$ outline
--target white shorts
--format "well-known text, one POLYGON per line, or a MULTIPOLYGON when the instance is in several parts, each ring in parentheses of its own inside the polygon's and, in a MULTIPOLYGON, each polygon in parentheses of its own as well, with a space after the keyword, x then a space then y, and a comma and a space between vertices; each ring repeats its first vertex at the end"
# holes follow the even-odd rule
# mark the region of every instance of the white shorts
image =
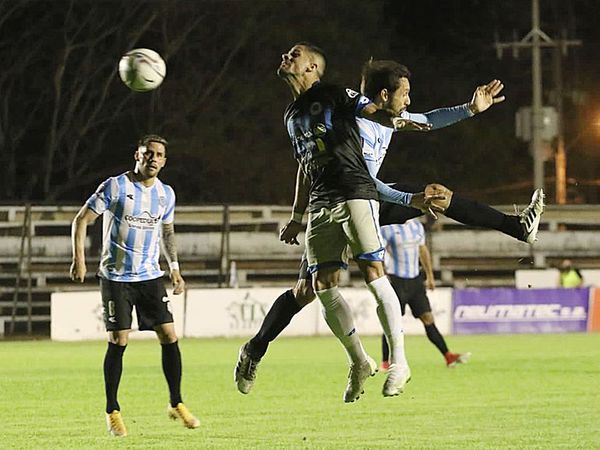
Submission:
POLYGON ((306 245, 309 270, 312 274, 323 267, 339 267, 346 268, 349 258, 347 248, 349 246, 355 258, 374 261, 383 261, 384 253, 384 245, 379 230, 378 220, 379 208, 379 202, 374 200, 354 199, 336 204, 333 208, 323 208, 317 212, 310 212, 306 233, 306 245))

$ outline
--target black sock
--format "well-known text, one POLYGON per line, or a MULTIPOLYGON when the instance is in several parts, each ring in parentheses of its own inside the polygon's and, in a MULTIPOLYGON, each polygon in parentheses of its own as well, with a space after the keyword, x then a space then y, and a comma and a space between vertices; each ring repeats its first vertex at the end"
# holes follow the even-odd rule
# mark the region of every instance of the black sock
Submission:
POLYGON ((110 413, 115 410, 121 410, 117 400, 117 393, 122 372, 122 364, 123 354, 127 346, 121 346, 109 342, 107 350, 105 355, 103 368, 104 368, 105 393, 106 395, 106 412, 110 413))
POLYGON ((168 344, 161 344, 162 350, 162 366, 164 374, 168 384, 170 395, 170 403, 173 408, 179 403, 182 403, 180 388, 182 373, 182 367, 181 354, 178 345, 178 341, 168 344))
POLYGON ((389 348, 387 340, 385 335, 382 335, 382 361, 389 361, 389 348))
POLYGON ((250 340, 246 351, 255 359, 260 359, 266 353, 269 343, 275 339, 287 326, 291 320, 302 308, 296 301, 292 290, 288 290, 279 296, 275 301, 265 317, 258 333, 250 340))
POLYGON ((519 240, 524 241, 524 233, 518 217, 514 215, 507 215, 485 204, 462 197, 454 193, 450 204, 444 214, 448 217, 466 225, 481 227, 500 231, 519 240))
POLYGON ((444 355, 448 352, 448 348, 443 337, 439 331, 434 323, 430 325, 425 325, 425 329, 427 336, 432 343, 437 347, 440 352, 444 355))

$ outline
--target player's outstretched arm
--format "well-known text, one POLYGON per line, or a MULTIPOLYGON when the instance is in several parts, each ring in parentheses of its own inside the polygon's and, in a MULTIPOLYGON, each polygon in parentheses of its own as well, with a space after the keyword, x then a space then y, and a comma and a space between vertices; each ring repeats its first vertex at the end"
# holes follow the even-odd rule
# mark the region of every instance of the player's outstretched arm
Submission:
POLYGON ((166 255, 169 263, 170 275, 173 287, 173 294, 176 295, 183 293, 185 285, 185 282, 181 274, 179 265, 175 239, 174 224, 172 223, 162 223, 162 238, 166 255))
POLYGON ((433 267, 431 255, 427 246, 425 245, 419 245, 419 255, 420 261, 425 273, 426 277, 426 287, 431 290, 435 289, 435 281, 433 271, 433 267))
POLYGON ((79 211, 73 220, 71 229, 72 247, 72 262, 70 270, 70 276, 73 281, 83 283, 87 272, 85 260, 85 242, 87 234, 87 226, 93 223, 99 215, 85 205, 79 210, 79 211))
POLYGON ((456 123, 485 111, 495 104, 503 102, 506 98, 503 96, 498 96, 505 86, 498 80, 492 80, 490 83, 477 87, 470 102, 458 106, 440 108, 423 113, 418 113, 404 112, 401 116, 412 121, 422 123, 430 123, 433 129, 439 129, 456 123))
POLYGON ((392 110, 384 108, 380 108, 376 105, 371 103, 362 108, 360 116, 367 119, 389 128, 392 128, 396 131, 402 130, 405 131, 427 131, 431 129, 431 124, 427 123, 420 123, 405 117, 397 116, 392 110))

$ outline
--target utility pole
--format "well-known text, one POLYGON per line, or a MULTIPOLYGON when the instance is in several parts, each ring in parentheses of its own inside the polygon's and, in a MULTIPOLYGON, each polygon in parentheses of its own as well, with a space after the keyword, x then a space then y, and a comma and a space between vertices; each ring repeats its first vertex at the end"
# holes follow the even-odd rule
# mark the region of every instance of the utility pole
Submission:
MULTIPOLYGON (((556 41, 552 39, 540 29, 539 0, 532 0, 532 28, 526 36, 519 41, 505 42, 495 42, 498 58, 502 58, 503 50, 511 49, 514 57, 518 59, 519 49, 532 49, 532 94, 531 117, 531 137, 530 146, 534 162, 534 172, 533 183, 535 189, 544 187, 544 142, 542 137, 544 129, 542 106, 542 82, 541 51, 542 47, 561 48, 565 55, 569 46, 581 46, 581 40, 569 40, 563 39, 556 41)), ((563 158, 565 162, 561 167, 566 167, 566 161, 563 144, 557 155, 557 159, 563 158)), ((559 125, 563 122, 562 117, 558 117, 559 125)), ((566 183, 566 175, 561 182, 566 183)), ((561 91, 556 94, 562 96, 561 91)))

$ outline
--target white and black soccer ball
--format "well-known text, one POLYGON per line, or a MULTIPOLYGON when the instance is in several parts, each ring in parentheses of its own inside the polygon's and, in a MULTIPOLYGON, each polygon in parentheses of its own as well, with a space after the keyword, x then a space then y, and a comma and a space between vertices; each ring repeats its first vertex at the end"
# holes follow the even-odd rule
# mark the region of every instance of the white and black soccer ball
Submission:
POLYGON ((144 48, 138 48, 128 52, 120 59, 118 70, 121 79, 127 87, 136 92, 146 92, 155 89, 161 85, 166 75, 166 64, 160 55, 153 50, 144 48))

